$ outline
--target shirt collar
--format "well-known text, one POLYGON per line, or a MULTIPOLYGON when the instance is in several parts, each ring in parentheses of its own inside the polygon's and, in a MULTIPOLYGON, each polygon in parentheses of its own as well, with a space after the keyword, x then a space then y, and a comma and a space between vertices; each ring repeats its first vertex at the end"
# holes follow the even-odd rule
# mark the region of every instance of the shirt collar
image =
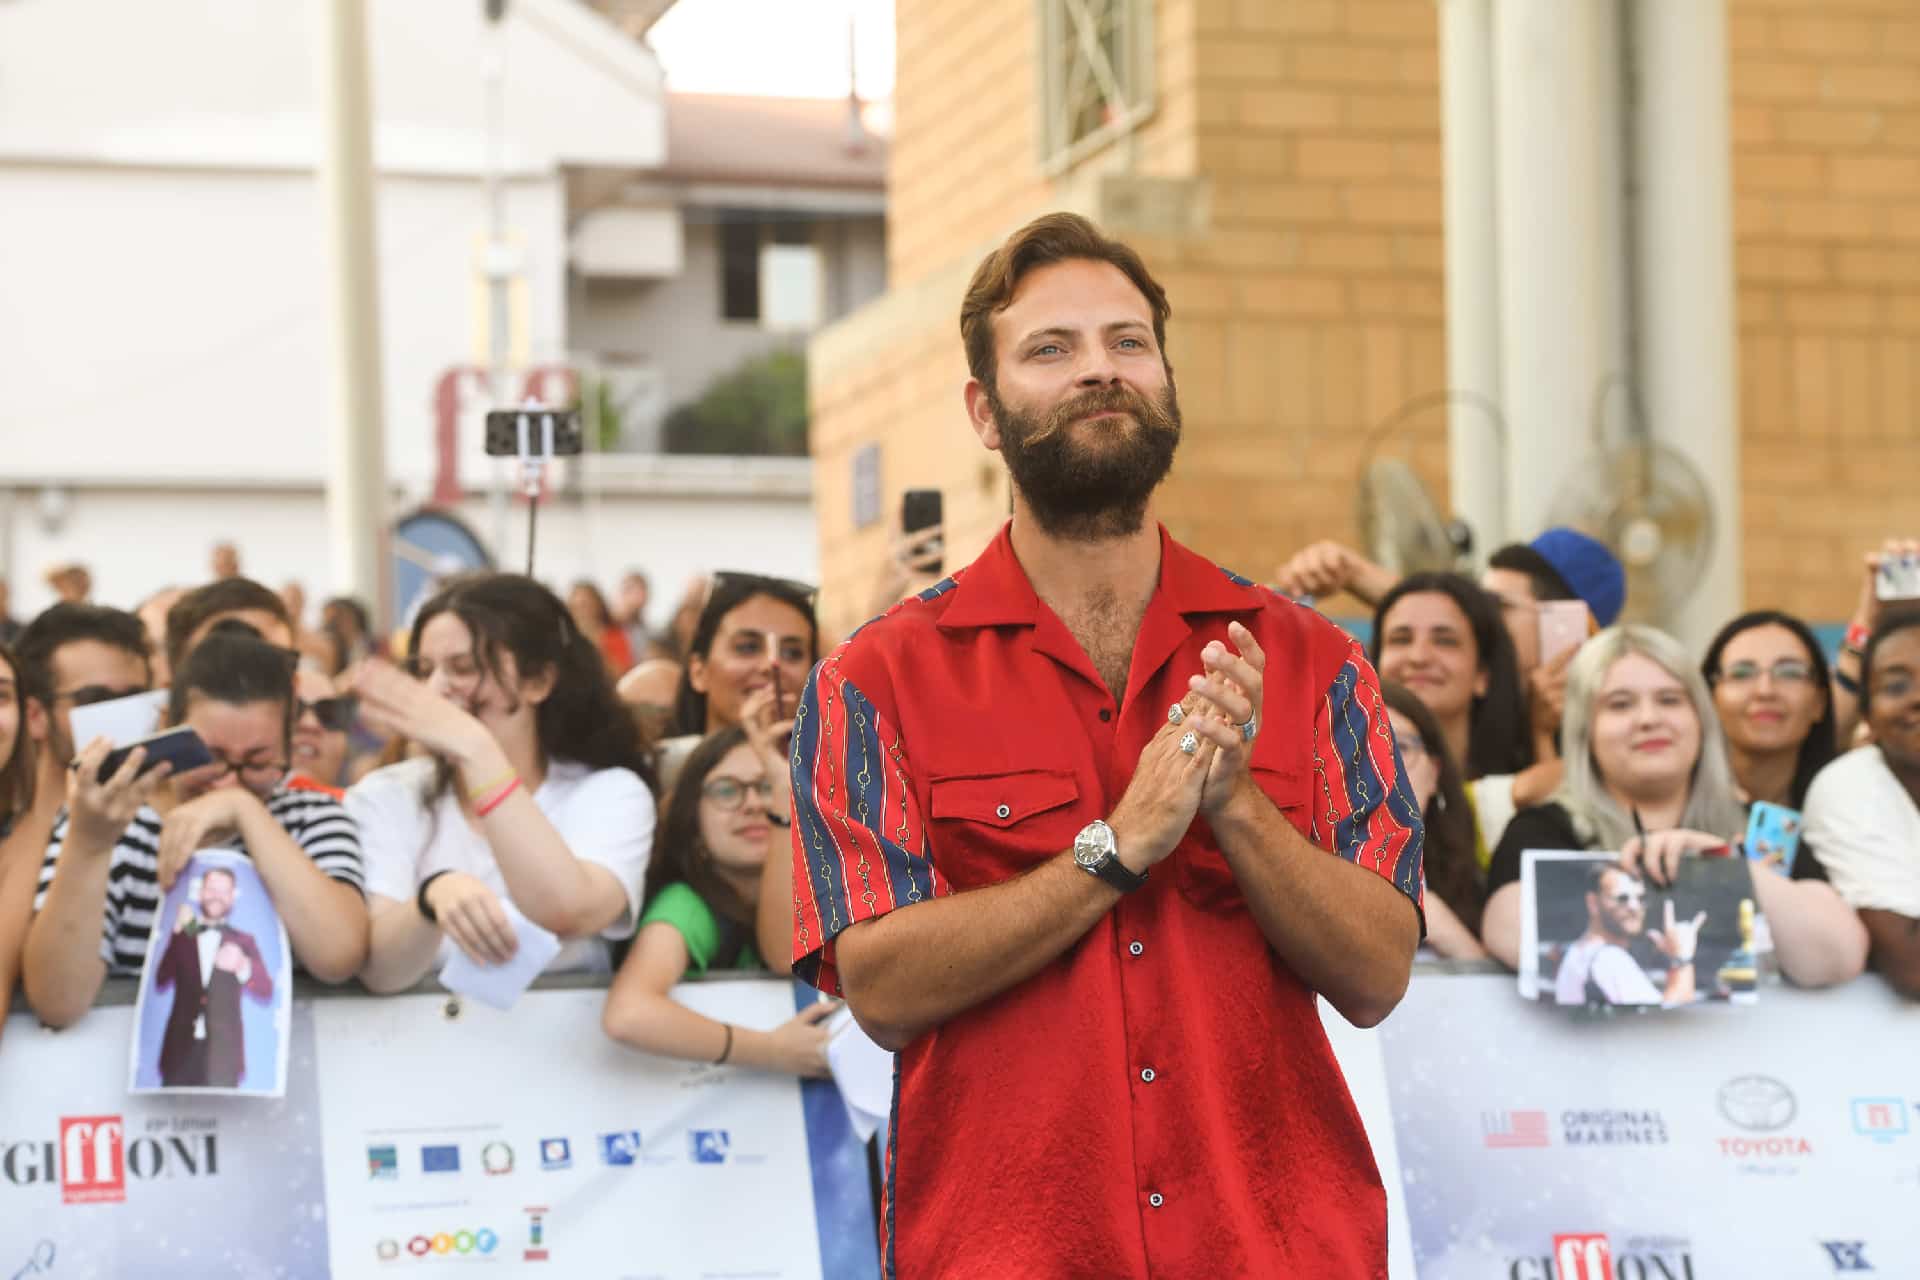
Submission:
MULTIPOLYGON (((1006 625, 1036 626, 1043 608, 1011 545, 1011 524, 1009 520, 979 558, 956 576, 952 598, 937 624, 945 630, 1006 625)), ((1163 525, 1158 525, 1162 556, 1156 600, 1180 615, 1254 611, 1263 605, 1260 590, 1247 580, 1236 577, 1174 540, 1163 525)))

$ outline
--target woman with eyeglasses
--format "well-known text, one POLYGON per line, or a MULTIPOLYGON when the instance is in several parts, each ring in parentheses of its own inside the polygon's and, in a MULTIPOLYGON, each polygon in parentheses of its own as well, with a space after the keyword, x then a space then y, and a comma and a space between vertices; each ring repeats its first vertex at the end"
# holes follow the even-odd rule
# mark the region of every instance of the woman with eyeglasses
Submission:
MULTIPOLYGON (((1685 856, 1727 852, 1744 832, 1744 813, 1728 764, 1721 727, 1705 684, 1677 641, 1652 627, 1621 623, 1586 641, 1570 665, 1562 737, 1566 774, 1549 802, 1517 813, 1493 854, 1481 938, 1491 953, 1511 968, 1517 967, 1522 906, 1519 880, 1525 850, 1618 850, 1623 870, 1661 886, 1671 884, 1685 856)), ((1753 876, 1758 909, 1766 916, 1780 970, 1799 986, 1814 987, 1844 982, 1861 973, 1866 953, 1866 933, 1829 885, 1813 880, 1791 880, 1757 864, 1753 876)), ((1678 950, 1691 954, 1692 936, 1672 940, 1678 950)))
POLYGON ((353 821, 333 798, 286 785, 294 702, 293 662, 289 653, 242 631, 216 630, 194 647, 174 674, 166 715, 167 725, 191 727, 214 758, 211 764, 172 775, 164 764, 143 772, 144 752, 137 748, 107 778, 99 775, 113 744, 98 738, 76 756, 67 781, 67 812, 56 824, 41 869, 37 913, 29 932, 23 973, 28 999, 44 1023, 64 1027, 85 1014, 105 977, 139 975, 161 901, 194 853, 209 846, 238 847, 252 860, 286 929, 295 961, 322 982, 341 983, 358 970, 366 955, 368 930, 359 842, 353 821))
MULTIPOLYGON (((1738 788, 1748 802, 1765 801, 1801 811, 1814 776, 1835 756, 1834 714, 1829 693, 1829 668, 1818 642, 1804 621, 1777 610, 1747 612, 1725 625, 1709 645, 1702 666, 1727 743, 1728 756, 1738 788)), ((1810 860, 1807 875, 1817 877, 1818 860, 1810 860)), ((1796 858, 1795 876, 1803 874, 1796 858)))
POLYGON ((352 694, 337 694, 330 679, 303 664, 295 674, 297 700, 290 759, 293 771, 288 786, 311 789, 343 799, 346 766, 350 750, 350 734, 357 711, 357 701, 352 694))
POLYGON ((1404 686, 1384 681, 1381 687, 1403 769, 1424 823, 1423 868, 1427 891, 1425 899, 1426 947, 1445 959, 1476 959, 1487 955, 1477 938, 1484 901, 1483 877, 1476 860, 1474 819, 1459 766, 1451 754, 1437 719, 1418 696, 1404 686))
POLYGON ((784 761, 737 726, 704 737, 688 758, 671 795, 648 876, 647 903, 636 939, 609 991, 602 1022, 609 1036, 648 1052, 686 1060, 727 1063, 808 1077, 828 1075, 824 1019, 838 1006, 817 1002, 770 1032, 719 1023, 672 1000, 669 993, 683 978, 714 971, 764 969, 753 935, 763 867, 770 858, 788 856, 784 829, 768 821, 773 809, 787 804, 784 761))
POLYGON ((655 820, 651 764, 635 720, 621 713, 599 650, 550 590, 519 574, 488 573, 452 580, 424 604, 411 624, 409 673, 369 660, 356 681, 362 714, 374 727, 413 743, 426 753, 377 770, 350 788, 346 804, 362 825, 374 935, 362 982, 378 993, 409 988, 461 950, 477 964, 499 965, 520 946, 520 930, 511 911, 563 941, 548 970, 610 971, 610 942, 630 936, 636 924, 655 820))

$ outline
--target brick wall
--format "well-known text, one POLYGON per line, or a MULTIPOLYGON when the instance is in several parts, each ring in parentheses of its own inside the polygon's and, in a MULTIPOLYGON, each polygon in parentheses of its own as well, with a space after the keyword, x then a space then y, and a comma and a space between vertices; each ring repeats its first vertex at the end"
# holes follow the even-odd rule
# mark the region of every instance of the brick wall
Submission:
MULTIPOLYGON (((1204 237, 1129 235, 1167 286, 1175 311, 1168 338, 1188 431, 1161 509, 1174 533, 1220 561, 1259 576, 1311 537, 1353 537, 1353 490, 1369 429, 1414 395, 1445 386, 1436 15, 1430 0, 1161 0, 1156 6, 1156 112, 1134 141, 1115 144, 1055 181, 1042 176, 1036 159, 1036 19, 1031 0, 899 0, 896 129, 890 178, 890 295, 822 336, 812 350, 814 456, 827 623, 842 630, 866 615, 882 531, 851 528, 850 458, 866 442, 882 440, 884 501, 891 508, 902 489, 929 482, 946 488, 952 563, 968 560, 1004 518, 1007 493, 997 458, 980 451, 962 411, 957 309, 967 276, 987 248, 1032 215, 1058 206, 1096 213, 1088 179, 1132 156, 1134 173, 1203 179, 1211 216, 1204 237)), ((1423 414, 1382 446, 1412 461, 1437 495, 1445 495, 1444 414, 1423 414)))
POLYGON ((1746 594, 1749 605, 1785 607, 1817 620, 1843 620, 1853 607, 1860 553, 1888 535, 1920 531, 1920 5, 1911 0, 1729 0, 1729 30, 1740 352, 1746 594))

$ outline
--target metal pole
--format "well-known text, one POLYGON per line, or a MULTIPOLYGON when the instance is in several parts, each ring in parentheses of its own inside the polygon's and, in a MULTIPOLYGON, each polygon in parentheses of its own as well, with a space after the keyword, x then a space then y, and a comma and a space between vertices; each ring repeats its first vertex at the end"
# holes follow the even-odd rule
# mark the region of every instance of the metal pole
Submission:
POLYGON ((385 545, 389 512, 387 504, 370 94, 367 68, 365 0, 321 0, 325 37, 322 44, 325 137, 318 177, 325 218, 335 412, 326 492, 330 551, 335 588, 366 601, 381 626, 388 611, 385 545))
MULTIPOLYGON (((516 398, 508 380, 511 336, 509 247, 506 242, 507 222, 504 149, 505 0, 486 0, 484 11, 487 19, 483 73, 486 150, 484 189, 487 212, 487 241, 484 264, 487 276, 488 306, 488 373, 491 407, 507 407, 516 398)), ((489 503, 495 555, 504 553, 508 536, 509 505, 506 466, 494 463, 489 503)))

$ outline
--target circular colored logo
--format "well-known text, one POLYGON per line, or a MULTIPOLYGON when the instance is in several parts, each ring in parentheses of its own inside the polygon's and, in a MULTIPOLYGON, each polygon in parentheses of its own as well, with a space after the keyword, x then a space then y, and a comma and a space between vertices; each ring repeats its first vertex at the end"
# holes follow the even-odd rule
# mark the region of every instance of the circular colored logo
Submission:
POLYGON ((514 1166, 514 1157, 511 1147, 504 1142, 494 1141, 487 1144, 482 1148, 481 1157, 483 1168, 488 1175, 497 1175, 510 1173, 514 1166))
POLYGON ((439 1232, 432 1237, 431 1244, 432 1252, 439 1255, 445 1255, 452 1251, 455 1240, 451 1234, 444 1232, 439 1232))
POLYGON ((1720 1113, 1731 1123, 1748 1131, 1767 1132, 1782 1129, 1791 1123, 1797 1114, 1797 1102, 1793 1093, 1785 1084, 1771 1077, 1752 1075, 1731 1079, 1720 1087, 1717 1100, 1720 1113))
POLYGON ((397 1241, 389 1238, 380 1240, 376 1246, 377 1257, 382 1261, 391 1261, 397 1259, 400 1253, 400 1246, 397 1241))
POLYGON ((499 1238, 495 1232, 484 1228, 474 1233, 474 1247, 482 1254, 490 1254, 498 1248, 499 1238))
POLYGON ((407 1245, 407 1252, 415 1257, 425 1257, 432 1249, 432 1241, 424 1235, 417 1235, 410 1239, 407 1245))

